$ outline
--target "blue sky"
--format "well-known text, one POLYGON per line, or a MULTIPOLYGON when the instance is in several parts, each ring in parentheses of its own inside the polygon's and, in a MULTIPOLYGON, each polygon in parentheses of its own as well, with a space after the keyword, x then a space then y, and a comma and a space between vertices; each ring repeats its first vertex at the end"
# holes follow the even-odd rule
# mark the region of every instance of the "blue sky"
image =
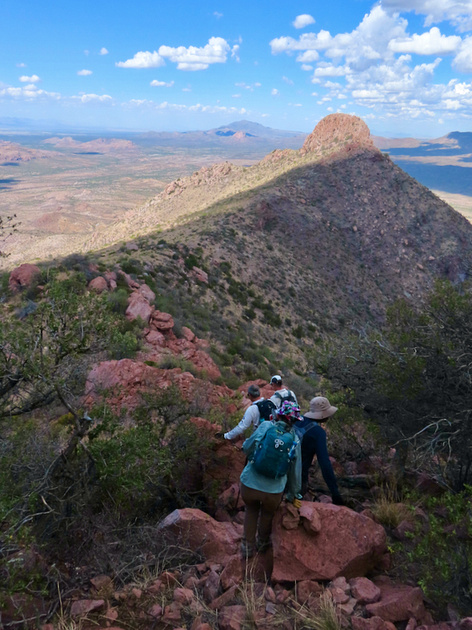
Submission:
POLYGON ((278 0, 204 0, 164 2, 157 0, 2 0, 0 11, 0 118, 13 117, 92 128, 167 131, 210 129, 244 118, 275 128, 309 132, 327 114, 339 111, 359 115, 376 135, 436 138, 453 130, 472 131, 472 0, 315 0, 310 2, 278 0))

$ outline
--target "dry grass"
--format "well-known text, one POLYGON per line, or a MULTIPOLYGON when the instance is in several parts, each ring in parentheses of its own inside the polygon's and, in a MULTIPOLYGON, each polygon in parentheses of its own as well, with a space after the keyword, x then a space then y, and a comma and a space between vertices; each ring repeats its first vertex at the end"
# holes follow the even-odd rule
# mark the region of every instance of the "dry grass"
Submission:
POLYGON ((294 628, 302 628, 308 630, 342 630, 342 618, 335 605, 330 594, 326 591, 320 596, 319 604, 316 611, 311 609, 304 605, 295 611, 296 618, 294 628))
POLYGON ((398 526, 401 522, 407 519, 411 514, 410 508, 406 504, 401 502, 401 498, 399 494, 395 483, 391 482, 381 488, 381 492, 371 509, 377 521, 381 524, 387 527, 394 528, 398 526))

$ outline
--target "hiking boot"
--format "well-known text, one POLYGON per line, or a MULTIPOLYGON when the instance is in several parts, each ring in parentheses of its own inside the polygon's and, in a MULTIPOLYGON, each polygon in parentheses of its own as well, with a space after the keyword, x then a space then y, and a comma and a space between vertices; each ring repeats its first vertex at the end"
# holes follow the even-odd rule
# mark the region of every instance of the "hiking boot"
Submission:
POLYGON ((269 537, 269 539, 265 539, 263 540, 258 538, 256 542, 257 551, 262 553, 266 551, 272 547, 272 542, 269 537))
POLYGON ((243 558, 249 558, 253 557, 256 551, 256 547, 254 543, 247 542, 244 538, 241 542, 240 549, 241 554, 243 558))

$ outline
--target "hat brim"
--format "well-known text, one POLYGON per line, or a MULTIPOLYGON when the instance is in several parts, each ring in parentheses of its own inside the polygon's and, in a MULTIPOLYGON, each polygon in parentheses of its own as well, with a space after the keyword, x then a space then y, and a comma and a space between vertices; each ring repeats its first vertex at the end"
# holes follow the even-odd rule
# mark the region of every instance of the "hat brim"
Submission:
POLYGON ((311 419, 320 420, 326 419, 334 415, 338 409, 338 408, 334 406, 330 406, 329 408, 323 411, 316 412, 310 411, 306 412, 308 413, 303 413, 304 417, 311 419))

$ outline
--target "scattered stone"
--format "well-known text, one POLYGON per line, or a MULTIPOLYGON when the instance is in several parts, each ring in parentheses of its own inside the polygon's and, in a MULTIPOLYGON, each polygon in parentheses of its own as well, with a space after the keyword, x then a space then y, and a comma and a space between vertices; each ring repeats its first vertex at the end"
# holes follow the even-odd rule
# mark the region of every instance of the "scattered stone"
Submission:
POLYGON ((424 617, 426 611, 424 607, 422 591, 419 587, 413 587, 402 584, 396 584, 382 581, 381 583, 377 582, 381 596, 380 601, 371 604, 367 604, 366 609, 367 613, 372 616, 377 616, 387 621, 395 622, 400 621, 405 621, 413 617, 420 620, 424 617))
POLYGON ((364 577, 350 579, 349 585, 350 584, 352 596, 356 598, 360 604, 367 604, 374 603, 380 600, 381 595, 380 590, 372 581, 364 577))
POLYGON ((71 617, 83 616, 89 613, 99 610, 104 607, 105 603, 104 599, 93 600, 87 599, 89 600, 78 600, 73 602, 71 606, 70 613, 71 617))

